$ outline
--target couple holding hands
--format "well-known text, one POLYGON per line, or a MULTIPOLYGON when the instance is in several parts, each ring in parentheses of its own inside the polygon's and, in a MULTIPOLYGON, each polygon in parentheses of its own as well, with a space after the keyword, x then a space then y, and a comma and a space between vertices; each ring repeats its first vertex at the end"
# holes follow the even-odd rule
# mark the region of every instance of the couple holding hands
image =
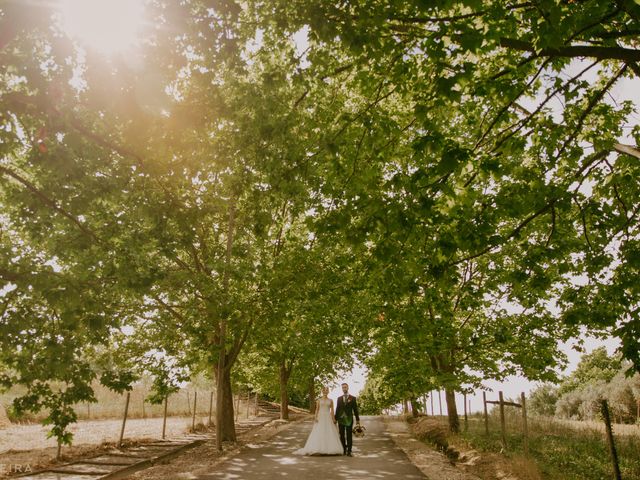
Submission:
POLYGON ((343 455, 352 456, 353 421, 355 416, 356 428, 362 428, 359 424, 359 413, 356 398, 348 393, 348 384, 342 383, 343 396, 338 397, 335 412, 333 402, 328 396, 329 389, 325 386, 322 390, 323 396, 317 401, 313 428, 303 448, 299 449, 295 453, 301 455, 343 455))

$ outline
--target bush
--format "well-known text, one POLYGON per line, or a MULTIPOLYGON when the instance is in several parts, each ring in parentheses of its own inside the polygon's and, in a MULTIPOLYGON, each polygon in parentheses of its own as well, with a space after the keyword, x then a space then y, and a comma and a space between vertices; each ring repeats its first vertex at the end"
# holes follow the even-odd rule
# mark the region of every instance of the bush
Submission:
POLYGON ((556 409, 556 404, 558 400, 558 387, 548 383, 540 385, 535 391, 531 392, 527 404, 528 407, 532 413, 543 416, 554 416, 556 409))
POLYGON ((579 407, 579 418, 582 420, 592 420, 600 418, 601 406, 601 402, 606 396, 607 385, 603 380, 594 384, 588 385, 579 391, 582 402, 579 407))
POLYGON ((626 377, 623 372, 619 372, 612 380, 607 387, 607 398, 609 402, 612 417, 616 423, 635 423, 637 414, 636 397, 634 394, 633 383, 634 379, 626 377))
POLYGON ((560 396, 556 404, 555 416, 568 419, 581 420, 582 413, 580 409, 582 402, 582 390, 573 390, 560 396))
POLYGON ((625 376, 624 372, 620 371, 610 382, 602 380, 590 383, 581 388, 570 391, 560 396, 556 403, 555 415, 559 418, 563 418, 575 420, 596 420, 600 418, 600 405, 602 399, 607 399, 609 404, 613 423, 633 423, 637 421, 637 402, 640 397, 636 394, 640 380, 637 375, 630 378, 625 376))

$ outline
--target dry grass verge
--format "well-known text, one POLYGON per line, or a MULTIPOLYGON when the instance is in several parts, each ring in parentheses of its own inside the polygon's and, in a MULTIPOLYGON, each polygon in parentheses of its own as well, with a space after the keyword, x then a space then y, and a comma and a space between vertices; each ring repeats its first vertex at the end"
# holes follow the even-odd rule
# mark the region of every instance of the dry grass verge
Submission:
POLYGON ((391 434, 398 445, 423 472, 429 479, 436 480, 472 479, 479 480, 540 480, 544 478, 535 462, 522 456, 514 455, 507 457, 497 453, 475 450, 469 442, 459 435, 453 435, 449 432, 446 418, 420 416, 416 418, 391 417, 386 421, 391 432, 404 432, 404 438, 399 438, 397 433, 391 434))
POLYGON ((433 480, 480 480, 477 476, 464 471, 454 466, 446 456, 436 450, 431 446, 416 438, 405 419, 400 417, 384 417, 387 431, 397 446, 403 450, 412 463, 417 466, 428 479, 433 480))

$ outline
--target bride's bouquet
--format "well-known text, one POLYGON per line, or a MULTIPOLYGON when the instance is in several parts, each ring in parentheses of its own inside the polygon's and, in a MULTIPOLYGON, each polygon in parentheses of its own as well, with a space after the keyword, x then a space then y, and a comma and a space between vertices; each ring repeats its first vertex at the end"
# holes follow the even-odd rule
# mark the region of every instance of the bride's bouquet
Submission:
POLYGON ((361 424, 356 424, 353 428, 353 435, 359 438, 362 437, 364 437, 365 433, 365 427, 360 425, 361 424))

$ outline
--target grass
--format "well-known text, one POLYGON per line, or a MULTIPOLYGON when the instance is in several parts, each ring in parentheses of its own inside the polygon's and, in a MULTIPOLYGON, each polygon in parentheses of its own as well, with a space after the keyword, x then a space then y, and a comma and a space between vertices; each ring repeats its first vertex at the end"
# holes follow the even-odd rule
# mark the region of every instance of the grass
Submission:
MULTIPOLYGON (((604 433, 593 428, 569 425, 548 419, 538 418, 530 418, 528 422, 529 428, 529 459, 535 463, 540 473, 541 478, 553 480, 600 480, 613 478, 610 456, 604 433)), ((484 420, 481 415, 469 417, 468 428, 465 432, 461 423, 461 434, 450 437, 450 443, 461 448, 470 447, 481 452, 499 453, 502 449, 499 419, 492 416, 489 423, 489 436, 485 432, 484 420)), ((640 479, 640 427, 636 433, 614 436, 622 475, 625 480, 640 479)), ((507 417, 506 434, 507 448, 503 455, 515 461, 519 461, 525 457, 522 430, 522 420, 515 415, 507 417)))

